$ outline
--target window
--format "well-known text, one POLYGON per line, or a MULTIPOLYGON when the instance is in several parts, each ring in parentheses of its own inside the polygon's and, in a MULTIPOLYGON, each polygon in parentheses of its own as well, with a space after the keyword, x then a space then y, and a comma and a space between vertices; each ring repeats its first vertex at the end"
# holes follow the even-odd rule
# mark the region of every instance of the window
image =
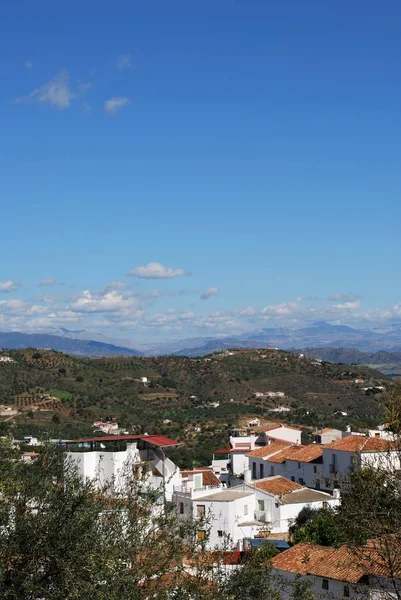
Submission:
POLYGON ((295 482, 295 477, 293 476, 291 476, 291 481, 294 482, 295 482))
POLYGON ((197 540, 200 542, 202 542, 206 540, 206 530, 199 530, 197 533, 197 540))
POLYGON ((344 587, 343 596, 346 597, 350 597, 350 589, 348 585, 345 585, 344 587))
POLYGON ((322 505, 324 509, 327 509, 328 507, 328 503, 327 501, 323 501, 322 505))
POLYGON ((200 518, 204 518, 205 516, 205 505, 197 505, 197 517, 200 518))
POLYGON ((259 477, 261 480, 264 476, 264 466, 265 465, 261 464, 259 466, 259 477))
POLYGON ((301 469, 301 464, 302 463, 298 462, 298 469, 301 469))
POLYGON ((264 511, 264 500, 258 500, 258 510, 260 511, 264 511))
POLYGON ((217 533, 219 538, 222 538, 223 536, 223 532, 222 530, 218 530, 218 531, 217 533))
POLYGON ((329 583, 328 579, 323 579, 322 582, 322 589, 327 590, 329 590, 329 583))
POLYGON ((313 466, 313 473, 316 474, 317 472, 317 466, 313 466))
POLYGON ((304 485, 305 483, 303 478, 298 478, 298 482, 300 485, 304 485))
POLYGON ((184 514, 184 504, 185 503, 181 502, 179 504, 179 512, 180 514, 184 514))
POLYGON ((274 476, 275 472, 274 474, 274 466, 271 466, 270 469, 270 475, 273 476, 274 476))
POLYGON ((317 479, 315 483, 315 488, 318 490, 320 490, 320 479, 317 479))
POLYGON ((244 514, 245 516, 248 515, 248 505, 244 505, 244 514))
POLYGON ((256 462, 253 462, 252 465, 252 479, 256 479, 256 471, 257 467, 256 462))

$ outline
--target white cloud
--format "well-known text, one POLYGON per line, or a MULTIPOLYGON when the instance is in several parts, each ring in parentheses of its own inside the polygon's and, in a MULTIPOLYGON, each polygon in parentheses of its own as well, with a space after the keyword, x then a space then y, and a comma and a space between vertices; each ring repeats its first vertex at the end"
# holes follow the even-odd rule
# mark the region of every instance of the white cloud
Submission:
POLYGON ((102 312, 109 313, 117 312, 121 314, 129 314, 137 309, 137 299, 131 294, 125 294, 116 290, 106 290, 105 292, 97 294, 93 293, 88 290, 84 290, 75 300, 70 303, 68 308, 73 312, 84 313, 98 313, 102 312))
POLYGON ((132 63, 132 59, 130 54, 120 54, 117 60, 116 65, 119 70, 128 69, 132 68, 133 64, 132 63))
POLYGON ((280 303, 276 305, 269 305, 264 307, 261 311, 262 314, 268 317, 274 317, 287 316, 291 315, 295 313, 299 310, 299 305, 301 300, 300 296, 293 301, 288 302, 280 303))
POLYGON ((18 290, 21 286, 19 283, 14 282, 10 280, 8 280, 0 282, 0 292, 5 293, 7 293, 18 290))
POLYGON ((92 83, 82 83, 78 82, 75 89, 71 86, 69 72, 64 69, 47 83, 31 92, 27 96, 16 99, 15 103, 30 102, 36 102, 50 105, 60 110, 68 109, 74 100, 85 95, 92 83))
POLYGON ((239 311, 240 316, 255 316, 257 313, 258 312, 256 308, 252 306, 250 306, 248 307, 239 311))
POLYGON ((363 297, 361 296, 356 294, 350 293, 342 294, 344 293, 332 293, 328 298, 329 301, 340 302, 345 302, 350 301, 359 300, 363 297))
POLYGON ((218 287, 214 287, 209 287, 201 296, 200 295, 201 299, 206 300, 212 296, 218 294, 218 287))
POLYGON ((360 304, 361 304, 359 300, 354 300, 356 301, 347 301, 340 303, 332 305, 332 308, 340 310, 347 310, 352 311, 357 309, 360 308, 360 304))
POLYGON ((159 263, 153 262, 155 263, 149 263, 146 265, 137 267, 131 270, 127 274, 130 276, 139 278, 150 279, 165 279, 183 276, 191 275, 191 273, 187 271, 187 272, 181 269, 174 269, 171 267, 165 267, 159 263))
POLYGON ((39 285, 42 286, 51 286, 56 284, 56 280, 53 278, 49 278, 42 280, 39 285))
POLYGON ((28 69, 32 69, 33 65, 32 61, 28 60, 27 59, 24 63, 25 68, 28 69))
POLYGON ((69 73, 66 71, 62 71, 50 81, 41 87, 34 90, 26 97, 20 98, 15 101, 19 103, 26 101, 30 101, 50 104, 52 106, 60 110, 68 109, 76 95, 71 88, 69 78, 69 73))
POLYGON ((128 105, 130 102, 129 98, 125 97, 115 97, 105 101, 104 106, 104 110, 110 114, 110 115, 114 115, 118 113, 121 109, 128 105))

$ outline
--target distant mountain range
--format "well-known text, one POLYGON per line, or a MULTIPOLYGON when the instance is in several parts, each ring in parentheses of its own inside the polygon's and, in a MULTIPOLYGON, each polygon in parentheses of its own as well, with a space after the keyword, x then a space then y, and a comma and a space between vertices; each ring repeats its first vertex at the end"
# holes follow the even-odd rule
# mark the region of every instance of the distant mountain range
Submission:
POLYGON ((0 332, 0 347, 7 349, 22 349, 26 348, 51 349, 69 354, 85 356, 110 356, 114 355, 135 356, 139 356, 141 353, 133 349, 106 343, 99 342, 94 340, 73 339, 50 334, 28 334, 16 332, 0 332))
MULTIPOLYGON (((382 328, 364 329, 353 328, 345 325, 334 325, 320 320, 305 327, 299 328, 267 328, 236 336, 220 338, 212 337, 201 337, 157 343, 139 344, 132 341, 105 336, 99 333, 93 333, 83 330, 54 329, 44 334, 28 334, 17 332, 8 332, 0 333, 0 348, 23 348, 27 347, 50 348, 72 354, 94 356, 129 355, 136 356, 142 355, 157 356, 169 354, 193 356, 202 356, 220 350, 231 348, 262 348, 274 347, 287 350, 307 348, 334 349, 345 349, 368 353, 379 353, 383 351, 401 352, 401 323, 395 323, 382 328)), ((339 362, 349 362, 339 358, 339 362)))

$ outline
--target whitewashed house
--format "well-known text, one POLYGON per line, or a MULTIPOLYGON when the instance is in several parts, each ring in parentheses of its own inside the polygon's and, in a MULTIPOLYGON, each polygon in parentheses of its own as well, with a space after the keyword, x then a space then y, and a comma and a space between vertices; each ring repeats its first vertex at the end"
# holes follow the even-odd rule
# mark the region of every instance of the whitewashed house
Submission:
POLYGON ((395 600, 400 597, 401 589, 401 579, 389 576, 386 566, 378 553, 374 554, 374 550, 367 549, 367 560, 363 560, 363 553, 359 556, 351 549, 345 546, 339 548, 325 547, 307 543, 300 543, 272 558, 272 575, 277 575, 284 584, 284 591, 280 593, 283 599, 293 598, 291 584, 297 581, 305 581, 310 583, 313 597, 322 600, 346 598, 363 598, 367 600, 395 600))
POLYGON ((167 500, 171 500, 175 486, 180 484, 181 478, 180 470, 164 453, 165 448, 179 445, 179 443, 163 435, 112 435, 66 441, 66 462, 75 466, 79 475, 95 481, 99 487, 108 484, 113 484, 116 490, 123 489, 126 479, 127 470, 132 474, 132 468, 144 480, 144 484, 157 491, 167 500))
POLYGON ((306 506, 317 508, 328 506, 336 506, 340 502, 339 493, 335 496, 307 488, 281 477, 274 477, 258 481, 250 481, 250 473, 246 472, 246 481, 241 485, 229 488, 222 488, 220 483, 211 479, 212 473, 206 474, 204 469, 202 472, 189 472, 188 480, 184 477, 182 485, 175 488, 173 500, 179 518, 193 518, 201 520, 199 541, 204 541, 207 549, 224 548, 241 548, 255 538, 259 537, 261 533, 271 535, 288 532, 290 526, 301 510, 306 506))
POLYGON ((323 454, 322 447, 316 444, 312 444, 305 446, 292 446, 282 450, 276 454, 266 458, 266 467, 268 475, 281 475, 292 481, 311 488, 319 489, 324 488, 323 463, 323 454))
POLYGON ((246 483, 246 487, 255 490, 256 509, 255 516, 256 520, 267 524, 268 528, 271 533, 279 533, 288 532, 289 528, 303 508, 307 506, 317 509, 338 506, 340 503, 340 495, 339 490, 335 490, 333 495, 305 487, 297 483, 280 476, 274 476, 261 480, 253 481, 246 483))
POLYGON ((327 444, 332 442, 342 437, 342 431, 338 429, 332 428, 325 428, 317 431, 314 435, 314 441, 318 444, 327 444))
POLYGON ((365 467, 382 469, 394 471, 400 469, 400 457, 398 452, 391 441, 381 438, 357 435, 349 435, 322 447, 323 455, 323 476, 325 479, 325 487, 331 489, 342 485, 346 480, 350 473, 365 467))
POLYGON ((301 444, 301 431, 299 428, 287 425, 281 424, 277 424, 279 425, 274 425, 266 429, 263 434, 261 442, 266 444, 270 443, 275 440, 280 440, 290 442, 294 444, 301 444))

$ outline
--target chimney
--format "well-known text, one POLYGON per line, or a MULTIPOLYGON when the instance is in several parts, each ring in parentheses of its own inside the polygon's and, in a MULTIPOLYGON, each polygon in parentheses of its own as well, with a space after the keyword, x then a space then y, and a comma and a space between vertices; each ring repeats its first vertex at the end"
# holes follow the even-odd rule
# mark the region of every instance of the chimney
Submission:
POLYGON ((336 499, 340 499, 340 490, 336 488, 334 489, 333 490, 333 498, 336 499))
POLYGON ((244 472, 244 482, 245 484, 250 483, 252 479, 251 475, 251 471, 250 469, 246 469, 244 472))

